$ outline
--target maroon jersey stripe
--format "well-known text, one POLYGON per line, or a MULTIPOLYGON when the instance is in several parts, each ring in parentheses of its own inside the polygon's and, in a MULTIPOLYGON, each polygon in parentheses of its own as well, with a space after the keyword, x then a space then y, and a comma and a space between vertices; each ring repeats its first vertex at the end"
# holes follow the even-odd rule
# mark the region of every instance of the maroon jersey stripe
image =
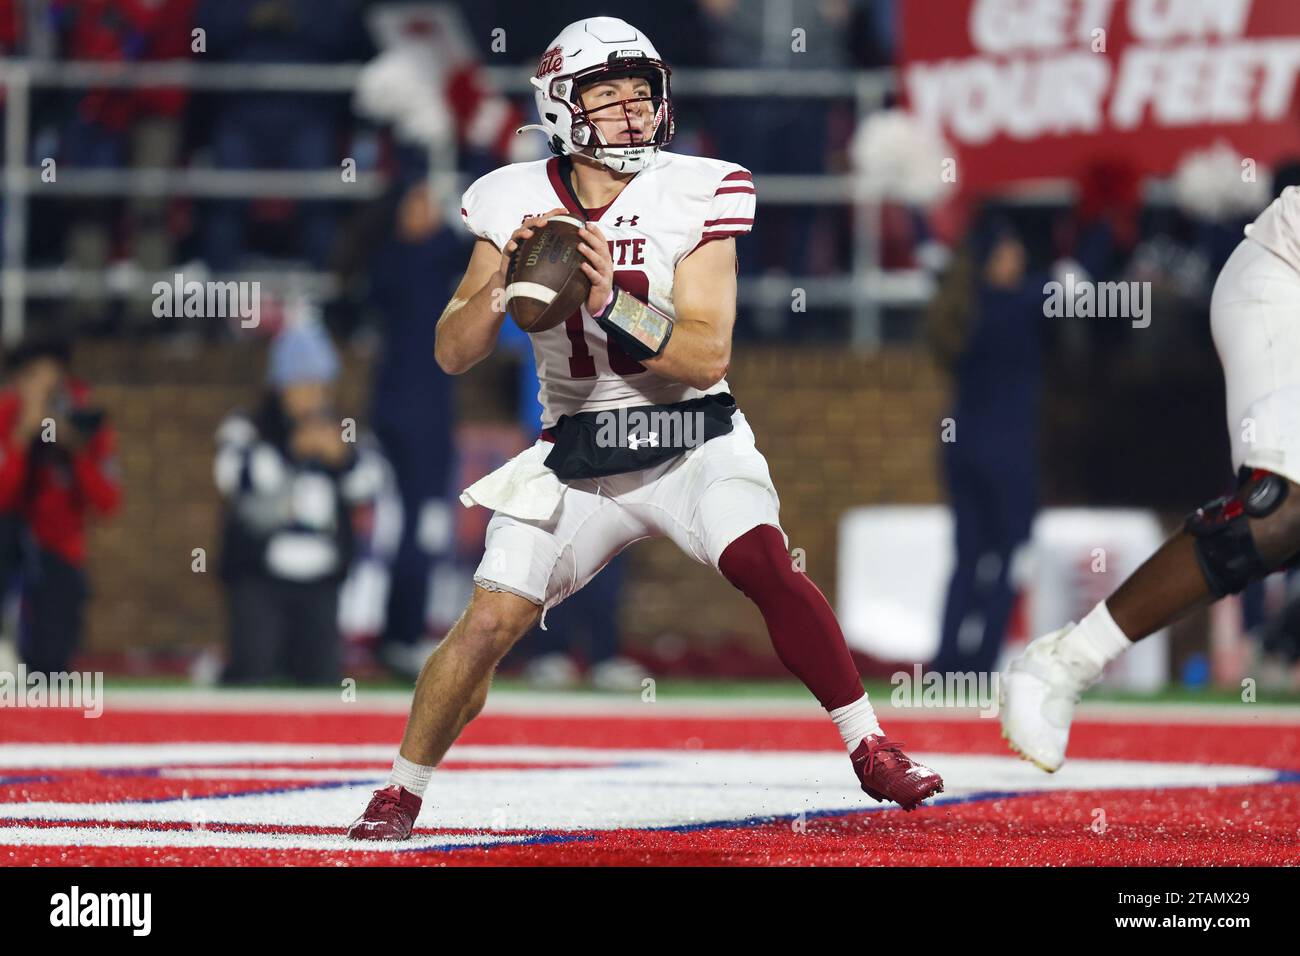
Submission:
POLYGON ((552 157, 548 162, 546 167, 549 180, 556 195, 567 210, 581 221, 599 222, 605 213, 621 195, 621 191, 607 205, 597 208, 593 208, 584 212, 566 183, 560 169, 558 157, 552 157))
POLYGON ((561 203, 572 215, 585 222, 587 218, 586 214, 575 202, 568 187, 563 181, 560 173, 558 157, 552 157, 548 162, 546 168, 549 180, 557 197, 561 203))

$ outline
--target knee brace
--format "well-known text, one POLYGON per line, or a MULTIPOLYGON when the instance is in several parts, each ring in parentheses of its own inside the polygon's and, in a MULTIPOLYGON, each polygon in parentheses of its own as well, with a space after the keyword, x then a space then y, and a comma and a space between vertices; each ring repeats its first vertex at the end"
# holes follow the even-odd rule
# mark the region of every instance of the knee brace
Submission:
POLYGON ((1216 598, 1240 592, 1249 582, 1266 576, 1272 570, 1258 554, 1249 520, 1266 517, 1276 511, 1287 497, 1290 485, 1284 477, 1257 468, 1250 476, 1251 480, 1260 479, 1250 491, 1243 495, 1242 491, 1213 501, 1199 509, 1185 520, 1184 529, 1194 537, 1198 563, 1210 589, 1216 598))

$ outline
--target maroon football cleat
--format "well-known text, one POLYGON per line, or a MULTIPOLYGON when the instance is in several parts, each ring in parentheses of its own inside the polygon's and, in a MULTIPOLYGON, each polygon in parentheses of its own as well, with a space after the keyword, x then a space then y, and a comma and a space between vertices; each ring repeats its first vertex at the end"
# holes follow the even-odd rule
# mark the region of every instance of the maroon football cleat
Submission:
POLYGON ((375 792, 365 811, 349 828, 347 835, 352 840, 399 841, 409 838, 422 804, 421 798, 397 785, 391 785, 375 792))
POLYGON ((910 811, 928 797, 943 791, 943 781, 936 772, 912 760, 901 749, 903 744, 880 735, 865 737, 850 758, 861 782, 863 791, 877 801, 891 800, 897 803, 905 810, 910 811))

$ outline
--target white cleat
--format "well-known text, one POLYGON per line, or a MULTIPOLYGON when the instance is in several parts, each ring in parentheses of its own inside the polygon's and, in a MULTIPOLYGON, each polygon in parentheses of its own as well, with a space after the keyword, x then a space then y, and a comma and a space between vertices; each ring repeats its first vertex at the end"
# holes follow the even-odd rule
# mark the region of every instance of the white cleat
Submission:
POLYGON ((1002 733, 1013 751, 1045 771, 1054 772, 1063 765, 1074 708, 1082 693, 1101 676, 1082 663, 1064 659, 1058 652, 1057 644, 1075 626, 1072 624, 1032 641, 1002 674, 999 686, 999 704, 1002 733))

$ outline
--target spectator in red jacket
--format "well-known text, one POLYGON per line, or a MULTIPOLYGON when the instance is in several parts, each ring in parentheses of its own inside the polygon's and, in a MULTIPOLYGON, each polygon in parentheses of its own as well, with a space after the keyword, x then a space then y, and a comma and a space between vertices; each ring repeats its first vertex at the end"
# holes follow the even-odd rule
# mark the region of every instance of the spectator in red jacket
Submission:
POLYGON ((29 671, 65 672, 80 641, 84 608, 89 591, 85 570, 87 517, 91 511, 108 516, 119 507, 121 492, 113 459, 115 437, 102 412, 91 404, 89 386, 70 375, 71 345, 64 340, 31 341, 11 354, 7 363, 11 384, 0 392, 0 569, 7 587, 15 569, 21 567, 24 613, 18 648, 29 671))

